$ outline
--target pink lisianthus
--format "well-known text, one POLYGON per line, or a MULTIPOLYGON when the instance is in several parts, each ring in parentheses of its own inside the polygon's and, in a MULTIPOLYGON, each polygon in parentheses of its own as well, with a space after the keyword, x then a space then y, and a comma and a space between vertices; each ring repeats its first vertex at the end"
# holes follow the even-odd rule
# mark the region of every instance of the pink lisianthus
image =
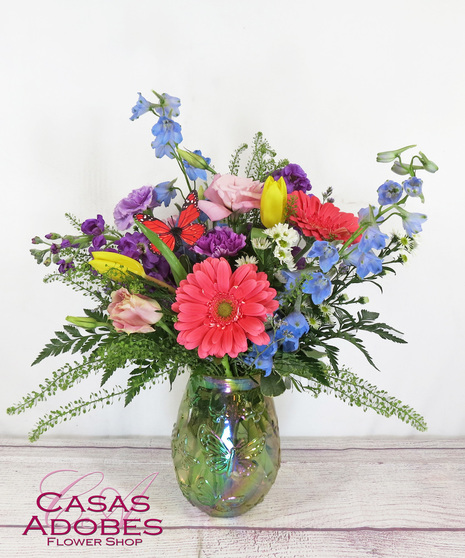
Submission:
POLYGON ((197 348, 199 357, 214 356, 221 359, 226 354, 235 359, 240 352, 245 352, 248 348, 247 339, 258 345, 267 345, 271 340, 265 329, 266 318, 278 309, 279 303, 275 300, 276 290, 270 286, 266 273, 257 271, 257 266, 250 264, 241 265, 233 273, 227 259, 210 257, 199 264, 195 264, 192 272, 180 284, 176 293, 176 301, 171 308, 178 313, 178 320, 173 326, 179 332, 177 342, 190 350, 197 348))
POLYGON ((148 333, 154 330, 150 325, 159 321, 163 316, 160 305, 154 300, 142 295, 132 294, 125 288, 121 288, 112 293, 112 302, 108 308, 109 316, 113 323, 114 328, 119 332, 134 333, 148 333))
POLYGON ((217 221, 225 218, 234 213, 245 213, 255 208, 259 208, 263 188, 263 184, 258 181, 254 181, 249 178, 242 178, 229 174, 222 175, 217 174, 210 185, 204 193, 206 199, 198 201, 198 207, 213 221, 217 221))

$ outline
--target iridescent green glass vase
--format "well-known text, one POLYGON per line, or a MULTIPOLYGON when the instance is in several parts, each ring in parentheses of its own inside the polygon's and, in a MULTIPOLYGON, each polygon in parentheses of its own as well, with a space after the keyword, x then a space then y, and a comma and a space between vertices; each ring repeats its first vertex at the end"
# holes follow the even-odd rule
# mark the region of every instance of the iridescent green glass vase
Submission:
POLYGON ((262 501, 274 482, 280 465, 280 442, 277 418, 272 398, 262 396, 257 378, 224 378, 193 375, 189 379, 172 436, 172 454, 177 479, 183 495, 195 506, 212 516, 229 517, 240 515, 262 501))

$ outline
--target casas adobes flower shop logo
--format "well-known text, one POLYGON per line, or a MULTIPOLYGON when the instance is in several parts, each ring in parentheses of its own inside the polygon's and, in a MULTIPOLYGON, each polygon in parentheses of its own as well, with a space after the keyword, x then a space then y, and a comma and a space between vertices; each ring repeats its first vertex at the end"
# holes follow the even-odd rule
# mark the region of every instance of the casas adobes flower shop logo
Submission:
POLYGON ((152 473, 143 479, 124 496, 116 489, 110 486, 97 490, 104 480, 104 474, 100 472, 91 472, 82 475, 73 470, 57 470, 46 475, 41 481, 39 487, 39 494, 36 499, 37 515, 32 515, 22 535, 30 535, 37 532, 46 537, 46 546, 110 546, 123 547, 142 545, 144 536, 155 536, 162 533, 161 520, 147 515, 151 509, 147 492, 159 473, 152 473))

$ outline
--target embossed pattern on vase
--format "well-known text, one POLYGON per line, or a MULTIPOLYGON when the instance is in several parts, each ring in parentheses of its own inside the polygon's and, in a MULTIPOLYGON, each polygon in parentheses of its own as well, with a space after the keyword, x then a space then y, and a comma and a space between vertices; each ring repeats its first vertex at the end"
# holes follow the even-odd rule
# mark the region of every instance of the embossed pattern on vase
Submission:
POLYGON ((189 380, 173 431, 172 442, 172 453, 177 479, 182 492, 191 503, 210 515, 227 517, 242 514, 260 502, 274 483, 280 464, 280 449, 277 419, 272 399, 263 397, 257 382, 251 378, 220 378, 192 376, 189 380))

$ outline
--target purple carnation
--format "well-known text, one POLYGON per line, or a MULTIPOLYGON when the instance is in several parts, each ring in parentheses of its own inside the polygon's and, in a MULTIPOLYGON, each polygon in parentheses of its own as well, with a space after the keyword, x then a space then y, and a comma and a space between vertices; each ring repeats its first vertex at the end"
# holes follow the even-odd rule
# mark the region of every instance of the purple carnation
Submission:
POLYGON ((156 201, 156 197, 154 194, 154 188, 151 186, 145 186, 134 190, 125 198, 120 201, 116 206, 114 210, 114 217, 116 225, 119 230, 127 230, 133 223, 133 218, 134 214, 144 211, 148 208, 152 208, 161 205, 156 201))
POLYGON ((312 187, 306 173, 299 165, 290 163, 286 167, 277 170, 272 173, 273 178, 277 180, 281 177, 283 177, 286 183, 288 194, 298 190, 305 192, 309 191, 312 187))
POLYGON ((199 239, 196 245, 193 249, 196 253, 217 258, 224 256, 234 256, 246 245, 246 239, 244 235, 235 233, 231 228, 224 226, 216 226, 215 228, 209 231, 199 239))
POLYGON ((84 234, 88 235, 97 236, 103 234, 105 225, 104 219, 103 219, 102 215, 98 214, 96 219, 88 219, 81 224, 81 230, 84 234))

